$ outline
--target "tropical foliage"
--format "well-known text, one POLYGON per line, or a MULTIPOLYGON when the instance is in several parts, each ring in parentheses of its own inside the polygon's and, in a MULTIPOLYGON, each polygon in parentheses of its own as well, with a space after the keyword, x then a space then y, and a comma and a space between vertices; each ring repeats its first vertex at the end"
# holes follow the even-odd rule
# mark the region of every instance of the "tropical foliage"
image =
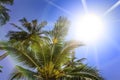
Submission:
POLYGON ((9 21, 10 16, 9 15, 8 13, 10 10, 4 6, 7 5, 12 5, 14 0, 0 0, 0 25, 2 25, 6 23, 8 21, 9 21))
POLYGON ((2 72, 1 68, 3 67, 1 65, 0 67, 0 72, 2 72))
POLYGON ((32 35, 33 36, 35 36, 44 37, 41 35, 47 33, 47 32, 42 30, 47 24, 47 22, 46 21, 42 21, 39 25, 37 20, 32 20, 32 22, 29 22, 26 18, 22 18, 24 19, 19 20, 22 25, 20 26, 17 25, 13 23, 10 24, 14 26, 13 27, 17 28, 19 31, 9 31, 8 35, 7 36, 11 39, 9 40, 15 39, 13 40, 23 41, 27 39, 30 39, 32 35))
MULTIPOLYGON (((6 23, 8 21, 9 21, 10 16, 9 16, 8 12, 11 11, 4 6, 7 5, 12 5, 14 0, 0 0, 0 25, 2 25, 6 23)), ((0 56, 0 60, 4 59, 7 55, 7 53, 4 54, 0 56)), ((1 46, 0 49, 1 51, 1 46)))
POLYGON ((52 29, 53 30, 48 31, 44 29, 41 29, 48 23, 44 22, 44 21, 39 24, 38 24, 37 20, 33 20, 32 22, 28 22, 27 19, 23 18, 23 19, 19 21, 22 23, 22 26, 18 26, 14 24, 11 24, 15 27, 19 29, 19 31, 10 31, 7 36, 10 38, 9 42, 7 43, 2 42, 1 44, 2 48, 3 49, 7 51, 7 54, 10 54, 14 59, 20 63, 20 65, 16 65, 16 68, 10 77, 10 80, 54 80, 103 80, 103 79, 100 75, 97 69, 90 67, 86 64, 84 64, 81 62, 85 59, 76 59, 74 56, 75 52, 74 54, 75 47, 76 48, 80 46, 83 46, 83 44, 79 42, 74 40, 66 41, 65 38, 67 34, 69 26, 69 22, 66 18, 62 17, 60 17, 57 21, 52 29))
MULTIPOLYGON (((9 19, 10 17, 8 13, 11 10, 7 9, 5 6, 7 4, 7 5, 12 5, 13 4, 13 0, 0 0, 0 25, 2 25, 5 24, 7 21, 9 21, 9 19)), ((0 60, 4 59, 7 56, 7 53, 4 53, 3 55, 0 56, 0 60)), ((2 72, 1 68, 2 68, 2 66, 0 66, 0 72, 2 72)), ((2 50, 0 49, 0 50, 2 50)), ((1 47, 0 47, 1 48, 1 47)))

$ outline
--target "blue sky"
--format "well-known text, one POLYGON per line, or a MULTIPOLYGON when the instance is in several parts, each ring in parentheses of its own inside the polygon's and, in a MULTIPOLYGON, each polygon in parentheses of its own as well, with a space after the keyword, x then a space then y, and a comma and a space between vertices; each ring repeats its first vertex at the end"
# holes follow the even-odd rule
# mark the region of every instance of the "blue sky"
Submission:
MULTIPOLYGON (((77 14, 84 14, 85 12, 82 2, 82 1, 86 1, 86 4, 89 12, 93 12, 100 15, 104 15, 104 17, 103 18, 106 23, 105 29, 106 27, 106 33, 103 33, 107 36, 99 41, 99 42, 92 45, 87 45, 76 49, 76 57, 79 58, 86 57, 87 59, 87 63, 90 65, 95 66, 98 68, 105 79, 106 80, 119 80, 120 78, 120 55, 120 26, 120 14, 119 16, 120 10, 120 2, 117 1, 119 0, 15 0, 14 4, 13 6, 9 6, 7 7, 11 10, 10 14, 11 18, 9 22, 5 25, 2 27, 0 27, 0 40, 5 40, 8 38, 4 37, 9 30, 13 30, 14 28, 8 23, 14 23, 19 24, 18 20, 24 17, 25 17, 29 20, 37 19, 38 21, 45 20, 49 22, 50 24, 56 21, 59 16, 64 16, 68 18, 71 22, 72 24, 72 17, 77 14), (116 6, 114 5, 117 4, 116 6)), ((0 73, 0 80, 7 80, 9 75, 12 70, 14 66, 13 62, 10 58, 9 56, 2 61, 0 61, 0 65, 4 65, 3 72, 4 73, 0 73)), ((68 38, 71 39, 73 38, 72 34, 70 34, 69 33, 68 38)), ((2 50, 0 53, 1 54, 2 54, 2 50)))

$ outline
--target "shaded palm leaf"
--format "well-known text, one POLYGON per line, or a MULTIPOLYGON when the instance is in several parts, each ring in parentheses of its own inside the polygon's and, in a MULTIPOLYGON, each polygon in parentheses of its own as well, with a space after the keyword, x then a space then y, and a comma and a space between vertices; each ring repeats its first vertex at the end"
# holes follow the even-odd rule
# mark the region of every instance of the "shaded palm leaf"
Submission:
POLYGON ((2 5, 0 5, 0 24, 2 25, 6 23, 8 20, 9 22, 10 15, 9 17, 8 11, 9 13, 9 9, 6 8, 2 5))
POLYGON ((12 5, 14 0, 0 0, 0 25, 1 25, 5 24, 8 20, 9 22, 10 15, 9 17, 8 11, 9 13, 9 9, 4 6, 5 4, 10 5, 12 5))
POLYGON ((21 22, 22 26, 19 26, 13 23, 10 24, 12 25, 18 29, 19 30, 21 31, 9 31, 9 33, 7 35, 8 38, 9 36, 10 40, 13 39, 18 40, 22 40, 22 41, 26 39, 29 39, 32 35, 36 35, 42 37, 44 37, 43 34, 47 34, 48 32, 41 29, 45 27, 46 24, 47 26, 47 22, 40 22, 42 23, 38 24, 37 20, 32 20, 32 22, 29 22, 26 18, 22 18, 24 19, 18 20, 21 22))
POLYGON ((12 5, 14 0, 0 0, 0 3, 3 4, 8 4, 12 5))
POLYGON ((13 39, 22 41, 29 38, 30 37, 28 33, 24 31, 9 31, 8 35, 6 36, 9 36, 11 40, 13 39))

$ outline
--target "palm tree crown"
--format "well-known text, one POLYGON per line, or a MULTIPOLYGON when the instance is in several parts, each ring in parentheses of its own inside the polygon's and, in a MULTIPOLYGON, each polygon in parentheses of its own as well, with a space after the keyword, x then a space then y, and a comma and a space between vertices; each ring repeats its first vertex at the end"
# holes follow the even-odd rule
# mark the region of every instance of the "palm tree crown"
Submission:
MULTIPOLYGON (((23 28, 19 27, 14 24, 11 25, 13 25, 19 29, 21 31, 13 31, 9 32, 10 41, 8 42, 9 44, 4 45, 3 43, 2 48, 7 51, 8 55, 9 54, 15 59, 19 62, 21 63, 21 65, 17 65, 16 68, 12 74, 12 75, 10 78, 10 80, 18 79, 31 80, 86 80, 90 79, 91 80, 103 80, 101 76, 99 74, 97 70, 87 65, 82 63, 82 61, 83 59, 76 60, 74 56, 74 49, 78 47, 83 45, 83 44, 77 41, 73 40, 67 41, 66 42, 65 37, 67 34, 68 30, 69 22, 66 18, 62 17, 60 17, 55 24, 53 29, 50 31, 46 31, 44 32, 40 29, 44 26, 41 27, 36 25, 37 21, 35 20, 32 21, 32 24, 28 22, 25 18, 20 22, 24 23, 22 25, 28 30, 23 30, 23 28)), ((44 25, 46 24, 44 21, 44 25)))
POLYGON ((42 37, 42 34, 46 33, 46 31, 44 31, 41 29, 45 27, 43 26, 47 25, 47 22, 46 21, 42 21, 39 25, 37 20, 32 20, 32 22, 27 22, 29 21, 25 18, 22 19, 18 21, 20 21, 22 25, 20 26, 17 25, 13 23, 10 24, 12 25, 18 29, 20 31, 9 31, 8 35, 7 35, 10 39, 10 40, 14 39, 15 40, 21 40, 22 41, 29 38, 34 35, 40 35, 38 36, 42 37))

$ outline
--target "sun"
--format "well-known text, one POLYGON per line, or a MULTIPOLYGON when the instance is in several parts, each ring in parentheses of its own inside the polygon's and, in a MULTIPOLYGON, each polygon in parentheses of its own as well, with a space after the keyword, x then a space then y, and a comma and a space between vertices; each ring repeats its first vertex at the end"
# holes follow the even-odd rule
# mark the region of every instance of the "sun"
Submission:
POLYGON ((81 17, 79 18, 81 19, 77 19, 75 20, 74 18, 75 24, 74 22, 75 26, 74 28, 76 29, 74 29, 75 35, 75 39, 76 39, 83 42, 83 43, 88 44, 92 44, 98 41, 102 38, 103 35, 104 37, 104 24, 102 18, 98 16, 95 14, 87 14, 81 17))

